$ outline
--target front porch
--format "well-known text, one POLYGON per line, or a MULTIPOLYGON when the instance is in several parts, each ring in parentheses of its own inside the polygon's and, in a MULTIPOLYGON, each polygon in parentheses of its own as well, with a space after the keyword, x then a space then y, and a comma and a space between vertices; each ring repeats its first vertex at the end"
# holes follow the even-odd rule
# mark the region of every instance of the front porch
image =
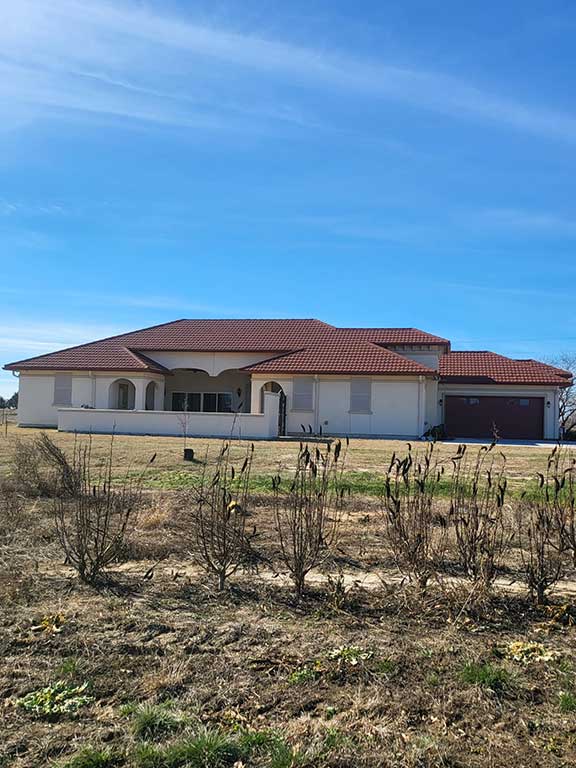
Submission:
POLYGON ((262 413, 227 412, 196 412, 189 410, 174 411, 101 408, 82 408, 62 407, 58 408, 58 431, 99 434, 112 434, 182 436, 260 439, 275 439, 278 435, 279 394, 266 391, 263 396, 264 406, 262 413))
POLYGON ((168 411, 202 413, 250 413, 252 389, 250 375, 240 370, 227 370, 215 375, 210 375, 207 371, 196 369, 174 369, 170 375, 124 375, 118 378, 101 379, 99 383, 100 394, 92 405, 98 408, 125 411, 168 411))

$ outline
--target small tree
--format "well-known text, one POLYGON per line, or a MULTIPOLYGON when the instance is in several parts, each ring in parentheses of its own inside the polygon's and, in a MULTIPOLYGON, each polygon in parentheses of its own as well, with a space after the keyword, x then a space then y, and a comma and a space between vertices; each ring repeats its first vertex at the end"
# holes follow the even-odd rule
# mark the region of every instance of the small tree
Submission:
POLYGON ((511 537, 506 531, 504 520, 504 505, 507 483, 505 475, 506 458, 502 452, 494 453, 495 442, 488 447, 482 446, 471 460, 465 446, 460 444, 456 456, 452 457, 453 471, 451 481, 450 517, 453 524, 460 563, 467 577, 488 587, 492 584, 496 576, 498 565, 509 546, 511 537))
MULTIPOLYGON (((576 424, 576 382, 571 385, 563 388, 559 390, 559 424, 564 432, 571 430, 576 424)), ((576 378, 576 352, 566 352, 559 355, 550 361, 551 364, 569 372, 576 378)))
POLYGON ((246 532, 246 519, 250 507, 249 490, 250 475, 254 449, 253 443, 248 449, 240 470, 236 471, 230 460, 230 444, 225 442, 218 455, 213 473, 207 472, 208 460, 205 461, 199 485, 191 491, 192 521, 192 552, 195 560, 207 573, 216 577, 219 590, 223 590, 229 577, 250 560, 251 550, 250 536, 246 532))
POLYGON ((404 459, 393 455, 384 480, 383 509, 386 527, 385 532, 387 544, 399 570, 415 581, 421 589, 425 590, 430 578, 437 573, 445 555, 447 539, 447 521, 441 514, 437 515, 434 508, 434 503, 445 468, 436 458, 434 443, 428 443, 422 456, 414 452, 410 443, 404 459))
MULTIPOLYGON (((74 567, 82 581, 94 585, 101 580, 107 567, 123 555, 141 502, 143 472, 136 476, 127 475, 115 488, 112 483, 113 461, 113 437, 109 453, 96 478, 92 479, 91 458, 91 440, 85 445, 76 445, 74 462, 79 478, 78 493, 71 499, 62 496, 54 501, 53 510, 56 531, 67 561, 74 567)), ((155 453, 149 463, 155 461, 155 453)))
POLYGON ((306 577, 311 569, 318 566, 328 557, 338 538, 343 502, 346 491, 342 481, 344 461, 341 442, 337 441, 334 445, 328 444, 323 452, 317 447, 311 450, 308 445, 300 444, 295 472, 290 484, 286 486, 279 475, 273 479, 273 487, 275 526, 278 539, 280 559, 289 572, 298 598, 304 593, 306 577))

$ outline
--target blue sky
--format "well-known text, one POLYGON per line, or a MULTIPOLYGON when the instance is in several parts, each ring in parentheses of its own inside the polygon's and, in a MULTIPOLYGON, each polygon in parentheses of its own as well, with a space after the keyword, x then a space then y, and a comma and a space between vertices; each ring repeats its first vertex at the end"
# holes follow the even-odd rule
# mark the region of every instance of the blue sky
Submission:
MULTIPOLYGON (((182 317, 317 317, 337 325, 416 326, 451 338, 455 348, 492 349, 512 356, 545 358, 576 348, 576 317, 573 308, 576 267, 576 81, 576 4, 571 0, 465 3, 460 0, 361 0, 238 0, 201 2, 161 0, 20 0, 0 6, 0 363, 182 317)), ((0 394, 12 394, 16 384, 10 373, 0 373, 0 394)))

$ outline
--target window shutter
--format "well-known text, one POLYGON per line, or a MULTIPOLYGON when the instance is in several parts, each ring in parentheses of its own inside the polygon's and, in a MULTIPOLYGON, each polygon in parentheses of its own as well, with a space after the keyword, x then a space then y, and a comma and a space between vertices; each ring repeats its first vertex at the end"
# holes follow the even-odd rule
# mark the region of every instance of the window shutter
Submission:
POLYGON ((292 408, 295 410, 310 411, 314 410, 313 400, 314 388, 314 380, 311 378, 295 378, 293 381, 293 399, 292 408))
POLYGON ((365 413, 371 411, 371 393, 372 383, 370 379, 364 378, 352 378, 350 385, 350 412, 365 413))
POLYGON ((56 375, 54 378, 54 398, 53 405, 70 406, 72 403, 72 375, 56 375))

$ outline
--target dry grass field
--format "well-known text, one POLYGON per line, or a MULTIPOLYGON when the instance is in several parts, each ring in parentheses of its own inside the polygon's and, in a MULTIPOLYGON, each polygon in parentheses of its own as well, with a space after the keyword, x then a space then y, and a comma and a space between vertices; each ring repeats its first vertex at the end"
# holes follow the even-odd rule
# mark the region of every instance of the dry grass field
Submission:
MULTIPOLYGON (((0 517, 0 604, 2 608, 0 687, 0 766, 80 768, 306 768, 505 768, 567 768, 576 764, 576 611, 571 568, 551 593, 548 606, 531 603, 521 582, 518 552, 511 548, 494 590, 479 595, 461 578, 452 552, 425 592, 401 579, 383 538, 382 475, 393 451, 404 452, 404 442, 351 440, 345 472, 353 491, 344 514, 339 540, 331 558, 313 571, 304 598, 296 599, 279 557, 270 492, 272 475, 291 472, 297 463, 298 444, 291 441, 255 444, 249 525, 257 528, 260 567, 236 572, 222 592, 192 558, 185 493, 200 471, 207 448, 215 455, 221 441, 187 440, 199 461, 193 464, 182 462, 183 439, 115 437, 114 477, 139 471, 154 452, 157 458, 144 476, 143 506, 123 557, 109 568, 109 579, 96 587, 82 583, 65 559, 53 524, 54 499, 37 496, 23 497, 17 510, 6 505, 0 517)), ((511 490, 509 515, 521 491, 546 464, 547 448, 505 447, 511 490)), ((16 439, 31 441, 39 432, 10 427, 0 438, 0 478, 9 483, 16 439)), ((92 437, 92 462, 97 465, 109 454, 110 438, 92 437)), ((54 442, 71 454, 75 437, 51 432, 54 442)), ((441 457, 453 455, 456 445, 437 445, 441 457)), ((232 448, 234 460, 244 456, 245 445, 232 448)))
MULTIPOLYGON (((182 461, 183 438, 117 435, 114 439, 115 470, 119 475, 130 470, 139 471, 153 454, 157 454, 154 464, 147 473, 147 484, 154 488, 173 490, 185 488, 193 475, 200 471, 201 464, 187 464, 182 461)), ((406 448, 406 441, 353 439, 346 464, 349 481, 354 491, 362 494, 377 495, 381 492, 381 479, 379 475, 388 464, 393 453, 402 453, 406 448)), ((269 486, 269 479, 280 469, 292 469, 295 465, 299 445, 297 440, 257 443, 252 474, 255 486, 265 491, 269 486)), ((541 471, 550 449, 546 447, 522 446, 507 446, 503 449, 507 459, 507 475, 512 490, 518 490, 534 478, 537 471, 541 471)), ((0 472, 6 472, 10 454, 15 439, 30 440, 41 432, 36 429, 19 429, 13 422, 8 425, 7 438, 0 440, 0 472)), ((208 450, 213 455, 219 448, 222 441, 188 437, 187 446, 194 449, 196 458, 202 460, 208 450)), ((94 461, 102 460, 110 451, 110 437, 95 434, 92 438, 94 461)), ((76 439, 74 435, 49 431, 51 438, 62 448, 71 451, 76 439)), ((457 443, 445 442, 437 445, 439 456, 448 460, 456 451, 457 443)), ((246 442, 238 441, 233 446, 234 457, 244 456, 246 442)))

